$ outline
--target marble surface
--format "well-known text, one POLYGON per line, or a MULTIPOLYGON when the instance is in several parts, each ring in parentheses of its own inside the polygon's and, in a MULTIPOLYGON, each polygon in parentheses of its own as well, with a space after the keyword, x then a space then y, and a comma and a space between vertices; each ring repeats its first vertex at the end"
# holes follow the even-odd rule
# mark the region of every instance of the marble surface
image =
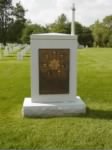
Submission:
POLYGON ((22 111, 23 116, 26 117, 46 117, 63 116, 68 116, 80 114, 86 113, 86 106, 84 102, 83 102, 79 96, 77 96, 74 101, 67 102, 63 102, 47 103, 42 103, 32 102, 31 98, 25 98, 24 101, 22 111))

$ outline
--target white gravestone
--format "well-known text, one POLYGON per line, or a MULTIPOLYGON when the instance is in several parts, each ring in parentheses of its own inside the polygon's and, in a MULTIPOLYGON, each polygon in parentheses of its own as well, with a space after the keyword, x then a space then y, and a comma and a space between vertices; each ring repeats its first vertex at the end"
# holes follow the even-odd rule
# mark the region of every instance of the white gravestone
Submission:
POLYGON ((32 58, 31 82, 32 82, 31 87, 31 98, 26 98, 24 99, 23 108, 23 115, 29 117, 37 117, 58 116, 67 116, 76 114, 85 113, 86 111, 86 105, 76 93, 77 83, 77 71, 76 67, 77 53, 76 48, 77 50, 77 37, 74 35, 63 34, 53 33, 50 33, 46 34, 35 34, 31 36, 31 40, 32 58))
POLYGON ((9 54, 9 52, 6 48, 3 52, 4 57, 5 56, 8 56, 9 54))
POLYGON ((17 60, 23 60, 23 56, 24 57, 22 53, 23 52, 17 52, 17 60))
POLYGON ((28 44, 24 49, 17 53, 17 60, 23 60, 24 57, 26 53, 30 50, 30 46, 28 44))

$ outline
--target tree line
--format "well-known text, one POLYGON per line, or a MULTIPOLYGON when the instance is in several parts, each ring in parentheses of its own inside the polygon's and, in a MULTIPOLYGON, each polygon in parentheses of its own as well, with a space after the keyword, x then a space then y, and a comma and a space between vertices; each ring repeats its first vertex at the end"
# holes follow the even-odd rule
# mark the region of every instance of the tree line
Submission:
MULTIPOLYGON (((19 3, 16 3, 16 7, 12 5, 12 0, 0 0, 0 43, 4 43, 2 44, 6 45, 6 43, 30 43, 30 35, 34 33, 43 33, 54 32, 70 34, 71 26, 71 22, 69 22, 65 14, 61 14, 54 22, 45 26, 43 26, 39 24, 34 24, 30 21, 25 18, 25 15, 26 11, 19 1, 19 3)), ((98 20, 93 24, 88 27, 82 25, 81 23, 77 22, 73 23, 75 24, 75 32, 78 37, 78 41, 80 45, 91 47, 93 46, 98 47, 112 47, 112 15, 105 17, 102 22, 98 21, 98 20)))

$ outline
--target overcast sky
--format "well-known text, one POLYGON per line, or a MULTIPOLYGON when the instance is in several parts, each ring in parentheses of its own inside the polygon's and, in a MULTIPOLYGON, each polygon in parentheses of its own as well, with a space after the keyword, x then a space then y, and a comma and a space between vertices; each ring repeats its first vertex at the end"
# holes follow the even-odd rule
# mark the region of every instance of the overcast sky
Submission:
POLYGON ((34 23, 42 24, 43 25, 54 22, 56 19, 60 14, 65 13, 69 21, 70 19, 71 21, 71 9, 72 3, 75 3, 76 7, 76 21, 77 21, 84 25, 89 26, 89 25, 94 23, 97 19, 102 20, 105 16, 110 15, 112 15, 112 0, 13 0, 13 2, 14 4, 19 1, 20 1, 25 9, 29 11, 26 12, 26 18, 31 20, 34 23))

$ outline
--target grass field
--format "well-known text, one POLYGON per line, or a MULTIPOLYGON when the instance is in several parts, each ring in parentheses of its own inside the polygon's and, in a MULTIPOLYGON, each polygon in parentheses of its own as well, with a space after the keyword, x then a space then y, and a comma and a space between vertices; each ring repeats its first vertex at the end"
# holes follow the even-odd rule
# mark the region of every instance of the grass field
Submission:
POLYGON ((78 95, 80 95, 87 105, 87 114, 75 117, 62 117, 58 118, 34 119, 22 118, 21 111, 24 97, 30 97, 30 57, 26 57, 23 61, 17 61, 15 54, 11 57, 4 58, 0 60, 0 148, 9 149, 23 148, 36 149, 99 149, 112 149, 112 49, 108 48, 95 48, 97 49, 91 48, 93 49, 84 49, 78 50, 78 60, 77 58, 78 66, 78 85, 77 89, 78 95))

